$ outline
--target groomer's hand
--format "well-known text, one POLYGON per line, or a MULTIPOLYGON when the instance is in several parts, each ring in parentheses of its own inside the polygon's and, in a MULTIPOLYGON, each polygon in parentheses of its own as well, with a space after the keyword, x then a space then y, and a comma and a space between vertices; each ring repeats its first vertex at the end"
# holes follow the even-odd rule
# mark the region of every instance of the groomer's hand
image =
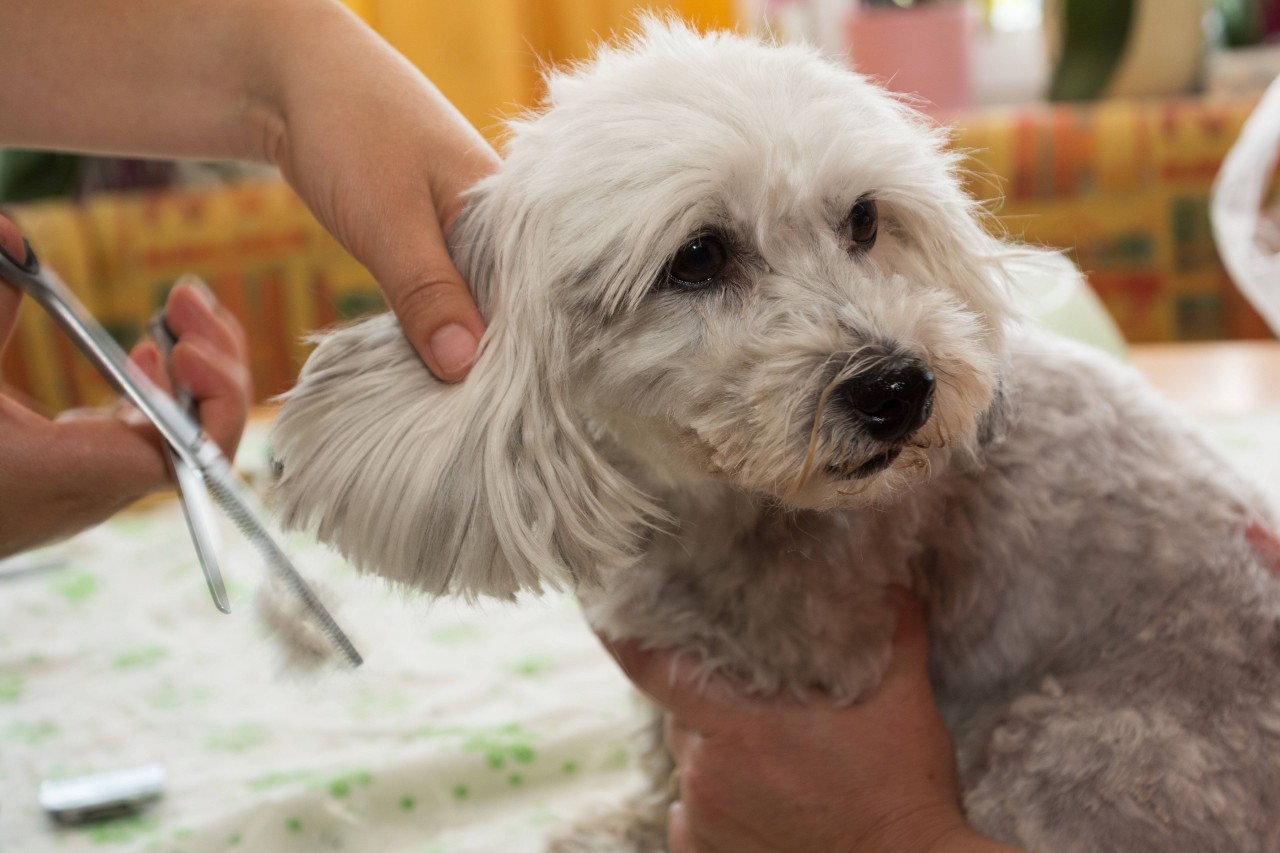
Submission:
POLYGON ((680 769, 680 800, 670 810, 669 836, 672 853, 833 853, 856 850, 862 853, 981 853, 1012 850, 979 837, 966 824, 960 811, 951 742, 939 716, 926 671, 926 626, 919 603, 911 598, 902 604, 891 666, 876 694, 862 704, 843 708, 816 694, 803 704, 790 699, 749 698, 718 676, 699 690, 694 662, 662 652, 643 652, 634 643, 606 644, 631 679, 666 712, 666 741, 680 769))
POLYGON ((413 344, 436 376, 453 382, 468 372, 485 325, 444 244, 462 206, 462 192, 496 167, 497 154, 428 80, 337 0, 176 0, 148 5, 143 15, 132 0, 8 0, 3 5, 4 31, 23 34, 0 49, 0 79, 24 82, 0 88, 0 145, 176 158, 259 161, 276 165, 319 219, 378 280, 413 344))
MULTIPOLYGON (((65 537, 102 521, 140 497, 169 486, 169 474, 160 436, 132 407, 70 412, 52 421, 27 408, 14 399, 0 393, 0 557, 65 537)), ((166 388, 176 382, 189 389, 197 403, 203 427, 228 455, 233 456, 244 428, 251 392, 245 341, 241 327, 201 284, 181 284, 170 293, 165 316, 178 339, 172 355, 172 377, 163 367, 154 343, 141 343, 131 354, 134 361, 156 382, 166 388)), ((0 281, 0 356, 7 344, 16 321, 21 292, 0 281)), ((22 258, 25 252, 20 234, 10 221, 0 216, 0 244, 13 257, 22 258)))
POLYGON ((491 147, 424 75, 338 4, 276 0, 280 26, 273 33, 296 31, 298 20, 307 20, 305 54, 288 59, 288 45, 274 45, 282 57, 272 76, 280 81, 280 121, 267 153, 321 221, 375 275, 407 335, 434 374, 450 382, 462 378, 469 370, 485 325, 468 288, 453 264, 444 242, 463 206, 462 192, 496 168, 498 157, 491 147))

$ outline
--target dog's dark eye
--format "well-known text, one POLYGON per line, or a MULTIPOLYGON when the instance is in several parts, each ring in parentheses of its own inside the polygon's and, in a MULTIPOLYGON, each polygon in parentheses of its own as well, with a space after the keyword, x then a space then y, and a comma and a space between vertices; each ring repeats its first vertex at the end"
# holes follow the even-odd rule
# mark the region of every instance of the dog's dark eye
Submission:
POLYGON ((878 232, 878 219, 877 206, 874 199, 862 198, 854 205, 845 224, 847 231, 848 247, 850 251, 867 252, 874 246, 878 232))
POLYGON ((683 246, 670 261, 667 268, 667 277, 675 284, 687 287, 700 287, 710 284, 723 270, 727 261, 727 252, 721 240, 712 235, 702 235, 683 246))

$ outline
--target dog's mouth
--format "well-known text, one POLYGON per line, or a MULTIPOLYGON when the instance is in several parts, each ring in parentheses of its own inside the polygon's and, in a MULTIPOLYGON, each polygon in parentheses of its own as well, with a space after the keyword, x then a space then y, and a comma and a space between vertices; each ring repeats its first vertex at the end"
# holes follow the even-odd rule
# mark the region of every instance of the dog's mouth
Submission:
POLYGON ((857 465, 829 465, 826 470, 828 474, 840 479, 864 479, 889 468, 902 452, 902 447, 896 447, 877 455, 868 460, 857 465))

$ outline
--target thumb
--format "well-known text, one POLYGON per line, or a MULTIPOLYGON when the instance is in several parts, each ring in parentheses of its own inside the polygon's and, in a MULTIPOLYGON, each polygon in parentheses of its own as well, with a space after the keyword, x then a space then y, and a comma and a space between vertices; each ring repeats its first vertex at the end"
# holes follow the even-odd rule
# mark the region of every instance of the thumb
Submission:
POLYGON ((895 599, 897 620, 893 640, 897 653, 911 660, 923 660, 927 658, 928 648, 928 631, 924 605, 920 598, 912 593, 895 589, 892 594, 895 599))
POLYGON ((900 692, 933 695, 928 672, 928 658, 929 648, 927 620, 923 603, 917 596, 899 588, 891 588, 889 594, 896 610, 897 622, 892 642, 893 648, 889 666, 881 683, 880 692, 900 692))
POLYGON ((689 827, 684 805, 681 801, 676 801, 668 808, 668 842, 671 853, 695 853, 695 846, 692 834, 689 827))
POLYGON ((419 233, 417 243, 422 254, 399 270, 379 277, 389 302, 409 340, 435 375, 446 381, 457 381, 466 375, 475 359, 485 325, 469 289, 451 260, 439 224, 429 217, 425 233, 419 233))

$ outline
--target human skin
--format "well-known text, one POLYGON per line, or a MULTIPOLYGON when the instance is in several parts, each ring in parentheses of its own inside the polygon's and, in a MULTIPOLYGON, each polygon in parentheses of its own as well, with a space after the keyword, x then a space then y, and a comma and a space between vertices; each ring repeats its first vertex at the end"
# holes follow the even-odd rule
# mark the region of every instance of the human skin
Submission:
POLYGON ((276 166, 325 227, 376 277, 411 341, 435 375, 452 382, 467 374, 485 325, 446 248, 445 239, 464 203, 463 191, 496 167, 497 154, 422 74, 335 0, 180 0, 140 3, 135 0, 9 0, 0 11, 0 27, 14 35, 0 52, 0 78, 11 82, 0 89, 0 146, 154 157, 252 161, 276 166))
POLYGON ((633 643, 605 643, 627 674, 666 714, 666 742, 679 767, 680 797, 669 813, 669 837, 672 853, 778 853, 797 850, 817 853, 1016 853, 1016 849, 982 838, 968 827, 960 810, 952 746, 937 709, 927 673, 927 630, 919 602, 903 593, 891 664, 877 692, 862 704, 841 707, 816 694, 803 704, 785 697, 748 697, 719 675, 702 684, 696 662, 667 651, 645 651, 633 643))
MULTIPOLYGON (((134 501, 171 485, 161 437, 141 415, 130 407, 67 413, 52 421, 0 393, 0 557, 63 538, 102 521, 134 501)), ((165 316, 177 339, 166 371, 154 343, 141 343, 130 356, 154 382, 167 389, 175 382, 191 391, 204 429, 228 456, 233 456, 242 433, 252 392, 244 333, 236 321, 201 285, 180 284, 169 294, 165 316)), ((23 296, 19 290, 0 281, 0 356, 9 341, 23 296)), ((17 227, 0 216, 0 246, 13 257, 22 259, 26 253, 17 227)))

